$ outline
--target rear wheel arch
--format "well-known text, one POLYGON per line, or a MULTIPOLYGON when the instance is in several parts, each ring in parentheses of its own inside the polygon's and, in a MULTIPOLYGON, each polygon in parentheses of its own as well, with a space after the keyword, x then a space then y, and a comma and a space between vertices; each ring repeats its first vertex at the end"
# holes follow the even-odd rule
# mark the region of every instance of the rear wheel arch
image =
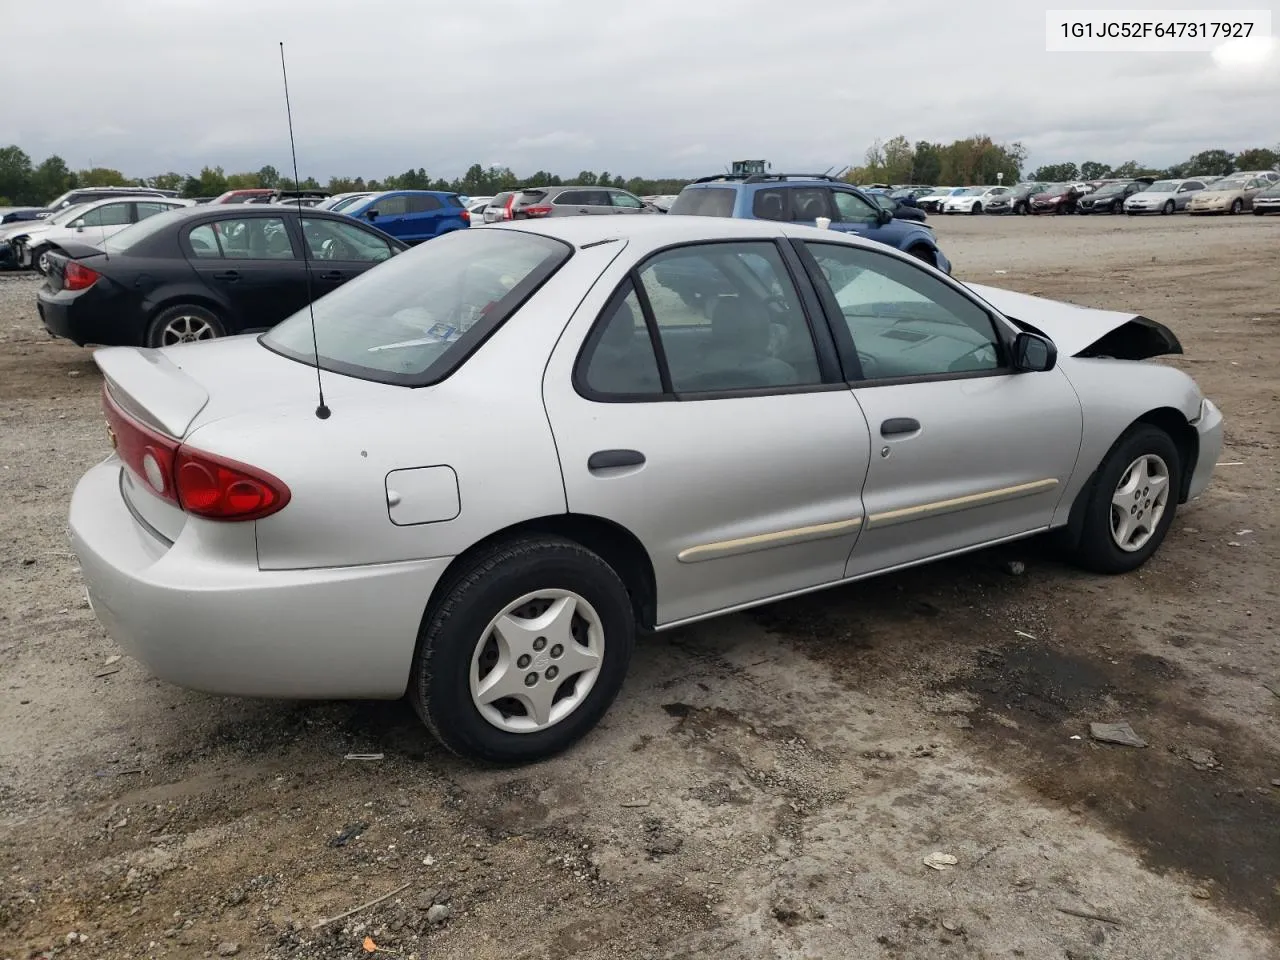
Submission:
POLYGON ((637 626, 650 631, 656 623, 656 580, 651 559, 638 538, 623 526, 595 515, 566 513, 540 517, 509 526, 486 536, 453 559, 433 590, 424 611, 424 624, 429 621, 436 607, 449 592, 456 581, 475 565, 477 559, 503 543, 542 536, 562 538, 578 544, 594 553, 613 569, 625 586, 630 596, 637 626))
POLYGON ((227 328, 228 334, 232 333, 236 318, 229 306, 206 293, 194 291, 177 290, 165 293, 159 298, 148 303, 145 308, 147 327, 164 311, 174 306, 185 304, 200 306, 217 314, 227 328))

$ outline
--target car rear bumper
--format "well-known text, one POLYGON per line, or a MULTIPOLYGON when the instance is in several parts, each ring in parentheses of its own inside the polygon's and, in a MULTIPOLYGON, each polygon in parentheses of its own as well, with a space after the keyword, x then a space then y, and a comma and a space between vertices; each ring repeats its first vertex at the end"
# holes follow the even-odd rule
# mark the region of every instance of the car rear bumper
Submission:
POLYGON ((142 346, 146 319, 134 298, 120 291, 118 286, 103 278, 91 287, 81 291, 53 290, 46 284, 37 291, 37 309, 45 329, 53 336, 70 340, 80 346, 91 344, 105 346, 142 346))
POLYGON ((110 636, 157 677, 183 687, 216 694, 278 698, 397 698, 406 688, 419 627, 428 599, 450 558, 337 568, 275 571, 258 570, 253 525, 189 520, 172 545, 136 521, 120 490, 121 461, 113 457, 89 470, 76 487, 70 507, 71 537, 94 612, 110 636))
POLYGON ((1223 448, 1223 418, 1221 412, 1212 401, 1204 399, 1199 419, 1194 423, 1199 439, 1197 461, 1193 470, 1188 490, 1188 499, 1198 496, 1207 488, 1217 464, 1223 448))

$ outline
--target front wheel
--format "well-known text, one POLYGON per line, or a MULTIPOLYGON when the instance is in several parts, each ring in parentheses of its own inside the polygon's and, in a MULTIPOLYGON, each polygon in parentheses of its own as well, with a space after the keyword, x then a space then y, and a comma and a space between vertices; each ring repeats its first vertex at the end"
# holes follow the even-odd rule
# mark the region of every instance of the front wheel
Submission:
POLYGON ((970 212, 974 215, 980 214, 984 211, 981 203, 975 203, 970 212))
POLYGON ((40 275, 47 276, 51 270, 50 255, 53 251, 53 248, 49 246, 43 246, 33 251, 31 257, 32 265, 40 275))
POLYGON ((937 267, 937 260, 933 251, 922 244, 918 244, 905 251, 912 256, 932 266, 937 267))
POLYGON ((1169 215, 1174 213, 1176 208, 1175 202, 1172 200, 1168 200, 1163 206, 1161 212, 1165 215, 1169 215))
POLYGON ((1233 215, 1240 215, 1243 211, 1243 201, 1238 198, 1231 203, 1230 212, 1233 215))
POLYGON ((634 644, 635 620, 628 590, 611 566, 578 543, 554 537, 515 540, 492 547, 454 577, 424 619, 409 685, 410 701, 431 732, 450 750, 467 758, 496 763, 527 763, 547 758, 570 747, 595 726, 617 696, 626 674, 634 644))
POLYGON ((1175 514, 1179 496, 1182 466, 1176 445, 1166 432, 1150 424, 1138 424, 1118 440, 1099 468, 1093 486, 1081 495, 1088 496, 1080 538, 1073 550, 1075 562, 1086 569, 1109 574, 1128 572, 1141 566, 1155 553, 1167 533, 1175 514))

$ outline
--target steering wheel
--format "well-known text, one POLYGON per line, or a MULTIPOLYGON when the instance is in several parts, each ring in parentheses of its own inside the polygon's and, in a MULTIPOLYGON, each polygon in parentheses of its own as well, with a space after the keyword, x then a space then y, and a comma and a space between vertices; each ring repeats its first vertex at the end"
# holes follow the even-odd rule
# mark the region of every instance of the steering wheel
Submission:
POLYGON ((342 251, 343 245, 338 241, 332 238, 327 238, 320 244, 319 259, 328 260, 342 259, 342 251))

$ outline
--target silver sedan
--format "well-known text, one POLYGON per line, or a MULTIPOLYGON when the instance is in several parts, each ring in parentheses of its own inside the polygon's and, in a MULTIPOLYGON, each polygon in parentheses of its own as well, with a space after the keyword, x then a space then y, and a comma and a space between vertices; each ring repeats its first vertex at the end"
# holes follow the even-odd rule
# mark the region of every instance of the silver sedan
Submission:
POLYGON ((530 221, 450 234, 376 267, 263 335, 153 350, 114 348, 97 351, 113 453, 77 484, 69 519, 92 607, 110 635, 161 679, 217 694, 304 698, 409 698, 431 731, 456 753, 487 761, 528 762, 567 748, 597 723, 621 688, 638 629, 659 630, 1023 537, 1052 532, 1081 567, 1104 574, 1135 570, 1159 548, 1179 505, 1206 489, 1222 444, 1222 415, 1184 372, 1142 359, 1182 350, 1171 331, 1139 315, 1087 309, 954 280, 910 256, 845 234, 772 222, 693 217, 572 218, 530 221))

